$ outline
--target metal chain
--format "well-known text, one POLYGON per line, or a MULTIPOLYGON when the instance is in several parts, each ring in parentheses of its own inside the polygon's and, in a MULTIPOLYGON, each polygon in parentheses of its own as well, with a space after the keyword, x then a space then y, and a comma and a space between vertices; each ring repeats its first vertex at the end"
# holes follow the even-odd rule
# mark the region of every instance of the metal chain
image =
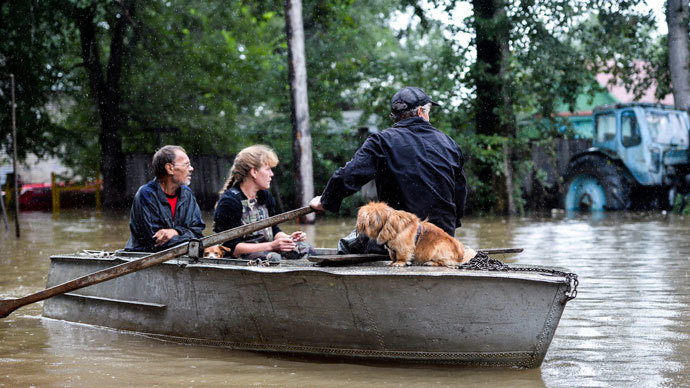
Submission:
POLYGON ((459 269, 470 270, 477 270, 500 271, 508 271, 510 267, 500 261, 495 259, 491 259, 486 252, 479 251, 470 261, 459 266, 459 269))
POLYGON ((247 266, 251 266, 268 267, 270 266, 268 259, 262 258, 255 258, 257 259, 250 260, 247 262, 247 266))
POLYGON ((502 271, 531 272, 547 273, 556 276, 565 277, 568 282, 569 287, 565 294, 566 297, 563 303, 573 299, 577 296, 577 289, 579 282, 577 274, 573 273, 568 273, 550 268, 536 267, 512 267, 498 260, 490 258, 486 252, 478 252, 476 256, 468 262, 459 266, 459 269, 468 270, 502 271))
POLYGON ((114 256, 114 252, 107 251, 101 250, 82 250, 81 255, 89 256, 94 257, 101 258, 105 258, 114 256))

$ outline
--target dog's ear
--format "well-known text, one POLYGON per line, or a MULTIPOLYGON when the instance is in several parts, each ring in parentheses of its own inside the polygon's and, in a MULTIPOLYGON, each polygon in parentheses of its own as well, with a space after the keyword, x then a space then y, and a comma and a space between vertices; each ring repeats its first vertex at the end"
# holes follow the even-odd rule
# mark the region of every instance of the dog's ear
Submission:
POLYGON ((386 214, 386 221, 381 227, 379 235, 381 238, 382 242, 386 242, 395 238, 398 233, 398 230, 400 221, 399 217, 395 213, 391 211, 386 214))
POLYGON ((369 227, 371 228, 373 232, 377 235, 381 232, 383 225, 387 222, 388 214, 384 209, 378 208, 374 211, 373 215, 370 219, 369 227))
POLYGON ((357 218, 356 223, 356 228, 359 233, 365 233, 365 220, 367 213, 366 214, 366 209, 363 207, 359 209, 357 218))
POLYGON ((232 253, 232 249, 222 245, 219 245, 220 251, 221 249, 222 257, 224 257, 229 255, 232 253))
POLYGON ((367 221, 366 226, 368 230, 375 231, 379 222, 380 218, 377 212, 372 212, 366 219, 367 221))

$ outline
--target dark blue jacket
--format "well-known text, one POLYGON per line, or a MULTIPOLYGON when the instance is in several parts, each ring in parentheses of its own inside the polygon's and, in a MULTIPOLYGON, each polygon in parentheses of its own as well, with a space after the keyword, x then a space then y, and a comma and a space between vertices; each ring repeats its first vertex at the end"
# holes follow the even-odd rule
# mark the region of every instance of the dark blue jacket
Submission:
POLYGON ((343 199, 356 192, 370 180, 375 179, 378 198, 396 209, 412 212, 422 219, 427 219, 453 236, 456 228, 460 226, 467 194, 466 179, 463 169, 464 159, 461 149, 453 139, 435 128, 422 118, 415 117, 399 121, 392 128, 370 135, 362 146, 345 166, 336 171, 329 181, 321 197, 321 203, 325 209, 337 212, 343 199))
MULTIPOLYGON (((242 217, 243 213, 243 207, 242 202, 248 199, 238 186, 233 186, 222 194, 216 206, 214 213, 213 232, 217 233, 243 225, 242 217)), ((275 206, 275 201, 269 190, 259 190, 257 193, 257 201, 258 205, 265 205, 270 216, 276 215, 275 206)), ((234 252, 236 245, 240 243, 254 240, 258 232, 247 235, 225 242, 223 245, 229 248, 234 252)), ((282 231, 276 224, 272 228, 273 236, 282 231)))
POLYGON ((172 209, 157 179, 153 180, 140 187, 136 194, 131 208, 130 219, 130 237, 125 248, 127 251, 156 252, 169 248, 194 238, 201 238, 205 225, 202 219, 200 209, 190 188, 185 185, 180 187, 178 200, 176 205, 174 222, 172 216, 172 209), (153 236, 159 229, 174 229, 179 233, 162 246, 156 247, 153 236))

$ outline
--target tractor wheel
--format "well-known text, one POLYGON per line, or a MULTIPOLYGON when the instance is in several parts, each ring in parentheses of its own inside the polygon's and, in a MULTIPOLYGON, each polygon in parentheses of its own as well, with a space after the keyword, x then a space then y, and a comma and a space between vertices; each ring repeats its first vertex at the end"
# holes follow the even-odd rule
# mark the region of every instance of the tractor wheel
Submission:
POLYGON ((585 155, 570 163, 565 178, 566 194, 564 200, 564 208, 568 211, 593 211, 616 210, 625 210, 629 208, 631 203, 630 196, 632 180, 627 171, 607 158, 600 155, 585 155))

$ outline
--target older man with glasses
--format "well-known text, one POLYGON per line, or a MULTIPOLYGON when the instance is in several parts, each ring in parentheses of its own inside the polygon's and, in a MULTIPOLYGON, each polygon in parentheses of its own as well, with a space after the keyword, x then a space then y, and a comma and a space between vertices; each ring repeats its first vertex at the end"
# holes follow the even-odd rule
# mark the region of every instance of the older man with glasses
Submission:
POLYGON ((140 187, 134 198, 130 215, 130 237, 125 248, 127 251, 155 252, 169 248, 194 238, 200 238, 205 225, 202 219, 200 209, 189 186, 193 170, 186 152, 181 146, 167 145, 158 150, 154 155, 152 162, 153 171, 156 177, 151 181, 140 187))

